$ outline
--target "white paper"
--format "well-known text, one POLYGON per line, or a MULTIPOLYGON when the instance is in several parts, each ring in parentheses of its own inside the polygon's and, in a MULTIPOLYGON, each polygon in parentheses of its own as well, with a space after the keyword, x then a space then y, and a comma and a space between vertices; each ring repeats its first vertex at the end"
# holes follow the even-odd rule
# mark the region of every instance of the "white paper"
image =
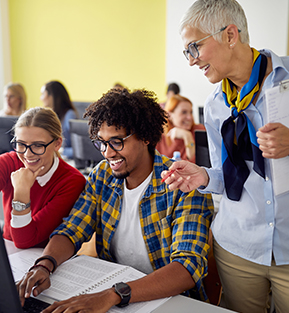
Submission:
POLYGON ((12 272, 14 277, 14 281, 17 281, 21 279, 28 270, 34 264, 35 260, 41 256, 44 249, 40 248, 31 248, 29 249, 25 249, 8 255, 12 272))
MULTIPOLYGON (((287 127, 289 127, 289 91, 280 92, 279 86, 273 88, 266 91, 267 118, 267 122, 281 123, 287 127)), ((270 165, 271 163, 273 186, 274 192, 276 196, 289 191, 289 156, 283 158, 277 159, 270 159, 270 165)))
MULTIPOLYGON (((97 290, 97 283, 104 284, 108 277, 114 277, 119 272, 125 268, 123 265, 118 264, 91 257, 85 255, 81 255, 67 261, 59 266, 55 272, 50 278, 51 282, 51 287, 43 292, 42 294, 56 300, 64 300, 76 295, 83 293, 88 293, 90 289, 97 290)), ((98 291, 103 289, 98 288, 98 291)))
MULTIPOLYGON (((65 262, 58 267, 54 274, 50 276, 51 282, 51 287, 41 293, 42 300, 51 303, 44 298, 59 300, 63 300, 84 293, 96 293, 108 288, 111 288, 113 284, 120 282, 126 282, 135 280, 145 276, 145 274, 131 267, 91 257, 85 255, 81 255, 73 258, 65 262)), ((10 262, 15 281, 19 280, 42 254, 43 249, 39 248, 29 248, 9 255, 10 262)), ((166 298, 146 302, 132 303, 128 306, 123 308, 113 307, 107 312, 112 313, 149 313, 170 298, 166 298)))
MULTIPOLYGON (((95 293, 112 287, 115 283, 132 281, 145 276, 145 274, 131 267, 122 265, 91 257, 85 255, 81 255, 62 264, 51 277, 51 287, 43 292, 42 295, 57 300, 63 300, 79 294, 95 293)), ((170 298, 166 298, 146 302, 132 303, 128 306, 124 308, 113 307, 107 312, 114 313, 149 313, 170 298)))

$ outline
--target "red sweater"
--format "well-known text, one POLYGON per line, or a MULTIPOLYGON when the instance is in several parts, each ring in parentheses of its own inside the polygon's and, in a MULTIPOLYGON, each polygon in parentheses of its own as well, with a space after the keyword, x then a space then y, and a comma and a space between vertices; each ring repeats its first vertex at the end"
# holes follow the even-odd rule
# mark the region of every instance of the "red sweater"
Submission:
MULTIPOLYGON (((160 141, 157 145, 156 148, 160 153, 169 157, 170 158, 174 157, 173 156, 174 151, 178 151, 181 153, 181 157, 183 160, 187 160, 186 149, 183 139, 176 139, 172 141, 171 145, 168 145, 165 134, 162 134, 162 137, 160 141)), ((205 126, 202 124, 195 124, 192 129, 191 131, 194 139, 195 141, 195 135, 194 131, 197 130, 205 130, 205 126)), ((195 163, 195 156, 190 160, 188 161, 195 163)))
POLYGON ((49 236, 52 232, 62 221, 63 217, 67 216, 84 187, 86 181, 84 177, 79 171, 60 159, 58 167, 48 182, 42 187, 35 180, 30 192, 32 221, 26 226, 19 228, 12 228, 10 224, 12 207, 11 204, 13 197, 13 188, 10 177, 11 173, 24 166, 15 152, 0 154, 0 189, 3 194, 4 226, 3 237, 13 241, 16 247, 23 249, 35 246, 44 247, 48 241, 49 236))

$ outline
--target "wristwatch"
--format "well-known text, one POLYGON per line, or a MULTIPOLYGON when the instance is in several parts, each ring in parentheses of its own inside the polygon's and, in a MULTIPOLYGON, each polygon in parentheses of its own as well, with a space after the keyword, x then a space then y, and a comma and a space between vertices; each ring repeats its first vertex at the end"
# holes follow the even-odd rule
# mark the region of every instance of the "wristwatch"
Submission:
POLYGON ((116 284, 111 287, 113 287, 115 288, 115 292, 121 297, 121 302, 115 306, 121 307, 124 307, 128 305, 131 297, 131 289, 129 285, 125 283, 121 282, 120 283, 116 283, 116 284))
POLYGON ((30 207, 30 203, 32 202, 28 201, 30 202, 26 204, 21 202, 12 200, 12 208, 17 211, 19 212, 23 211, 28 208, 30 207))

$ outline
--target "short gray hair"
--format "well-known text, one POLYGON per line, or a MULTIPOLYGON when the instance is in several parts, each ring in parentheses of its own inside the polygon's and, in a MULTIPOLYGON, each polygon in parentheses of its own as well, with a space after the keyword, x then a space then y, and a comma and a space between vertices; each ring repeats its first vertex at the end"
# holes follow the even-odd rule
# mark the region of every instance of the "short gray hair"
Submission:
MULTIPOLYGON (((180 24, 180 33, 186 26, 190 26, 196 28, 205 33, 211 34, 230 24, 235 24, 240 31, 240 40, 242 43, 249 44, 249 35, 248 31, 247 20, 243 9, 237 1, 233 0, 197 0, 187 11, 182 18, 180 24)), ((215 40, 221 41, 222 35, 221 33, 214 36, 215 40)))

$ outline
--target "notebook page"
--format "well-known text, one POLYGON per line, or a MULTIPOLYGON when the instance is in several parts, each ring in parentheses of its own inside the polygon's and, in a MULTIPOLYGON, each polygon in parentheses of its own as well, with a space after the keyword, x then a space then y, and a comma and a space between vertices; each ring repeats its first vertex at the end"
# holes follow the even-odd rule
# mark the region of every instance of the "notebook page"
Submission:
MULTIPOLYGON (((92 288, 90 290, 86 290, 86 293, 92 293, 99 292, 105 289, 110 288, 116 283, 121 282, 127 282, 135 280, 145 276, 145 274, 131 267, 127 267, 124 269, 119 271, 116 275, 112 275, 107 279, 103 281, 99 284, 97 284, 92 288)), ((111 308, 108 312, 111 313, 148 313, 156 308, 169 299, 168 297, 164 299, 160 299, 149 301, 144 302, 132 303, 127 306, 123 308, 119 308, 115 306, 111 308)))
POLYGON ((16 281, 20 280, 34 263, 36 259, 40 257, 42 255, 43 249, 41 248, 28 248, 30 249, 25 249, 15 253, 11 254, 9 254, 9 260, 14 279, 14 281, 16 281))
MULTIPOLYGON (((287 127, 289 127, 289 91, 280 92, 279 86, 266 90, 267 119, 267 122, 281 123, 287 127)), ((277 159, 270 159, 270 161, 272 172, 273 187, 275 195, 278 195, 283 193, 289 191, 289 179, 288 181, 289 173, 289 156, 283 158, 277 159)))
POLYGON ((43 295, 57 300, 64 300, 76 295, 80 294, 97 283, 108 278, 109 276, 114 275, 125 268, 125 266, 96 258, 90 257, 85 255, 81 255, 65 262, 58 267, 54 274, 50 276, 51 282, 51 287, 48 289, 42 292, 43 295))

